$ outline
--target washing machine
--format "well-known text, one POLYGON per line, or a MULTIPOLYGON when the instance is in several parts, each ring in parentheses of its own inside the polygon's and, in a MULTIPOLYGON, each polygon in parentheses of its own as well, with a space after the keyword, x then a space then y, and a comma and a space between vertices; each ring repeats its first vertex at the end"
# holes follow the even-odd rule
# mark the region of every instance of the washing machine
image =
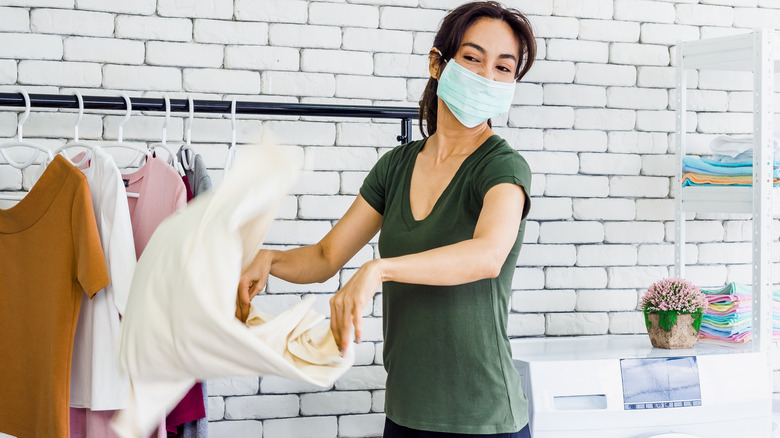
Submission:
POLYGON ((514 363, 520 373, 523 390, 529 401, 531 438, 648 438, 652 437, 721 438, 769 438, 772 433, 772 387, 768 355, 750 352, 750 345, 736 345, 717 342, 699 341, 693 349, 681 350, 658 349, 651 346, 648 335, 518 339, 512 341, 514 363))

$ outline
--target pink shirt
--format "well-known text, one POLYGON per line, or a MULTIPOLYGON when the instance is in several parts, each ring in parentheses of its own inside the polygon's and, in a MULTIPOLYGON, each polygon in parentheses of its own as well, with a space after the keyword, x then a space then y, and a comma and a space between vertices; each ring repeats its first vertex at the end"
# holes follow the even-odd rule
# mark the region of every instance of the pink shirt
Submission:
POLYGON ((140 258, 143 251, 156 228, 165 218, 186 205, 186 189, 180 175, 163 158, 157 157, 148 159, 144 166, 135 172, 122 176, 128 193, 139 193, 139 198, 128 197, 128 201, 132 225, 136 255, 140 258))

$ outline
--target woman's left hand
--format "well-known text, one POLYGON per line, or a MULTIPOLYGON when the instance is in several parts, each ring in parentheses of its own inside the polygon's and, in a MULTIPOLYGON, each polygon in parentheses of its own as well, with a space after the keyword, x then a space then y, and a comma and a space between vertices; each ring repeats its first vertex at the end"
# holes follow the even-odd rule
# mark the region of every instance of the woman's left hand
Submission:
POLYGON ((331 316, 330 326, 337 345, 342 353, 349 347, 350 334, 354 326, 355 341, 360 343, 362 335, 362 313, 367 303, 371 301, 382 281, 382 275, 379 266, 380 260, 373 260, 364 264, 330 300, 331 316))

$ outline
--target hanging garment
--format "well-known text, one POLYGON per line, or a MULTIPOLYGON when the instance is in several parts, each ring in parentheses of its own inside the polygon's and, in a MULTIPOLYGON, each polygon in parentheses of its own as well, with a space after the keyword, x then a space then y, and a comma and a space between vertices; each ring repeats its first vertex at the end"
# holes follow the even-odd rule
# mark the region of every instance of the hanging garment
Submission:
POLYGON ((186 192, 186 200, 187 202, 191 201, 194 197, 189 180, 186 174, 182 176, 182 180, 185 186, 186 192))
MULTIPOLYGON (((121 369, 118 359, 120 332, 120 315, 124 314, 136 260, 132 230, 127 198, 120 172, 112 157, 102 149, 97 148, 92 153, 88 167, 83 170, 90 188, 93 209, 109 274, 110 284, 91 300, 82 300, 78 323, 75 337, 71 373, 71 387, 70 406, 74 408, 85 408, 96 411, 118 410, 124 406, 129 388, 129 376, 121 369)), ((83 153, 73 158, 75 162, 82 161, 83 153)), ((101 420, 84 421, 91 424, 101 420)))
MULTIPOLYGON (((200 154, 194 154, 192 169, 185 169, 185 176, 188 178, 194 197, 211 189, 212 187, 211 179, 208 173, 204 160, 200 154)), ((185 160, 182 159, 185 152, 181 149, 180 149, 177 154, 180 164, 185 160)))
POLYGON ((0 395, 0 432, 24 438, 64 437, 69 435, 69 407, 71 360, 74 335, 83 293, 91 297, 110 283, 99 237, 86 177, 63 157, 57 155, 27 195, 14 207, 0 211, 0 319, 0 395))
POLYGON ((81 408, 76 408, 70 407, 70 438, 116 438, 117 436, 111 428, 110 425, 111 420, 117 411, 113 410, 100 411, 81 408))
POLYGON ((158 157, 148 159, 144 166, 135 172, 123 176, 127 192, 138 193, 138 198, 127 197, 132 224, 136 255, 140 257, 147 243, 158 226, 165 218, 186 205, 186 189, 178 173, 163 159, 158 157))
POLYGON ((193 195, 197 196, 212 189, 212 184, 210 176, 208 175, 206 166, 201 154, 196 154, 194 160, 194 169, 190 178, 192 179, 193 195))
POLYGON ((145 437, 153 430, 162 413, 168 411, 196 380, 225 376, 272 374, 328 387, 354 363, 352 348, 341 358, 328 326, 319 323, 325 318, 311 310, 315 297, 308 297, 275 318, 263 314, 253 307, 246 325, 235 318, 237 286, 241 272, 255 257, 272 222, 277 205, 293 181, 295 156, 266 147, 243 149, 242 156, 217 190, 199 196, 182 211, 161 224, 141 257, 133 279, 126 317, 123 322, 120 358, 127 367, 131 378, 131 399, 129 405, 114 418, 114 428, 121 437, 145 437))
MULTIPOLYGON (((169 436, 176 436, 184 438, 206 438, 208 435, 208 420, 206 415, 206 411, 208 404, 208 397, 205 383, 199 381, 190 390, 182 400, 166 418, 166 431, 169 436), (188 419, 196 416, 199 419, 192 421, 188 419)), ((181 177, 185 186, 187 195, 187 202, 190 202, 194 197, 187 173, 181 177)), ((182 156, 184 152, 180 149, 178 153, 179 162, 182 162, 182 156)))
MULTIPOLYGON (((142 168, 135 172, 124 176, 128 192, 139 193, 139 198, 128 198, 132 221, 136 252, 139 258, 149 240, 161 222, 170 215, 184 207, 187 201, 186 187, 181 177, 167 161, 159 156, 149 158, 142 168)), ((185 394, 176 413, 170 420, 166 419, 165 428, 168 432, 175 433, 179 424, 199 419, 205 416, 205 406, 198 406, 202 399, 202 389, 194 388, 185 394)))
MULTIPOLYGON (((188 422, 179 426, 178 436, 182 438, 208 438, 208 418, 206 414, 204 417, 194 421, 188 422)), ((207 411, 208 405, 208 398, 207 383, 205 381, 200 382, 203 398, 203 406, 207 411)))
POLYGON ((200 382, 196 382, 189 390, 170 413, 166 417, 166 428, 167 436, 179 436, 179 429, 185 425, 190 424, 196 425, 197 421, 206 417, 206 403, 204 403, 203 386, 200 382))

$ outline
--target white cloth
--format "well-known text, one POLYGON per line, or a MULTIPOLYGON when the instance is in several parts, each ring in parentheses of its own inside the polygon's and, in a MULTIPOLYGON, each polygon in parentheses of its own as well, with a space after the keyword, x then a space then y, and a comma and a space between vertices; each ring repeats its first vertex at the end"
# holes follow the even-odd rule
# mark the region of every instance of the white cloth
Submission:
MULTIPOLYGON (((75 335, 71 369, 70 406, 95 410, 116 410, 124 407, 129 389, 129 377, 119 364, 120 315, 124 314, 128 298, 131 280, 136 266, 136 258, 130 217, 126 194, 119 170, 111 156, 98 147, 92 154, 89 167, 83 170, 90 188, 93 207, 110 280, 109 285, 94 296, 91 300, 84 296, 81 301, 80 313, 75 335)), ((75 157, 76 163, 81 158, 75 157)))
POLYGON ((114 420, 114 428, 120 437, 147 437, 164 413, 172 408, 196 380, 226 376, 273 374, 322 386, 329 386, 353 364, 354 356, 350 348, 344 358, 340 357, 329 328, 323 324, 313 327, 324 318, 311 310, 314 298, 305 299, 275 318, 268 317, 253 309, 248 327, 235 318, 236 293, 240 274, 256 255, 273 220, 276 206, 293 181, 301 154, 293 155, 267 146, 243 148, 240 158, 217 189, 203 194, 188 204, 186 208, 165 220, 154 233, 138 263, 122 328, 121 360, 127 366, 131 379, 131 399, 129 405, 114 420))
MULTIPOLYGON (((710 148, 714 155, 734 158, 738 158, 738 161, 752 159, 753 135, 721 135, 714 138, 710 144, 710 148)), ((780 132, 774 134, 773 143, 773 150, 775 157, 780 156, 780 132)))

